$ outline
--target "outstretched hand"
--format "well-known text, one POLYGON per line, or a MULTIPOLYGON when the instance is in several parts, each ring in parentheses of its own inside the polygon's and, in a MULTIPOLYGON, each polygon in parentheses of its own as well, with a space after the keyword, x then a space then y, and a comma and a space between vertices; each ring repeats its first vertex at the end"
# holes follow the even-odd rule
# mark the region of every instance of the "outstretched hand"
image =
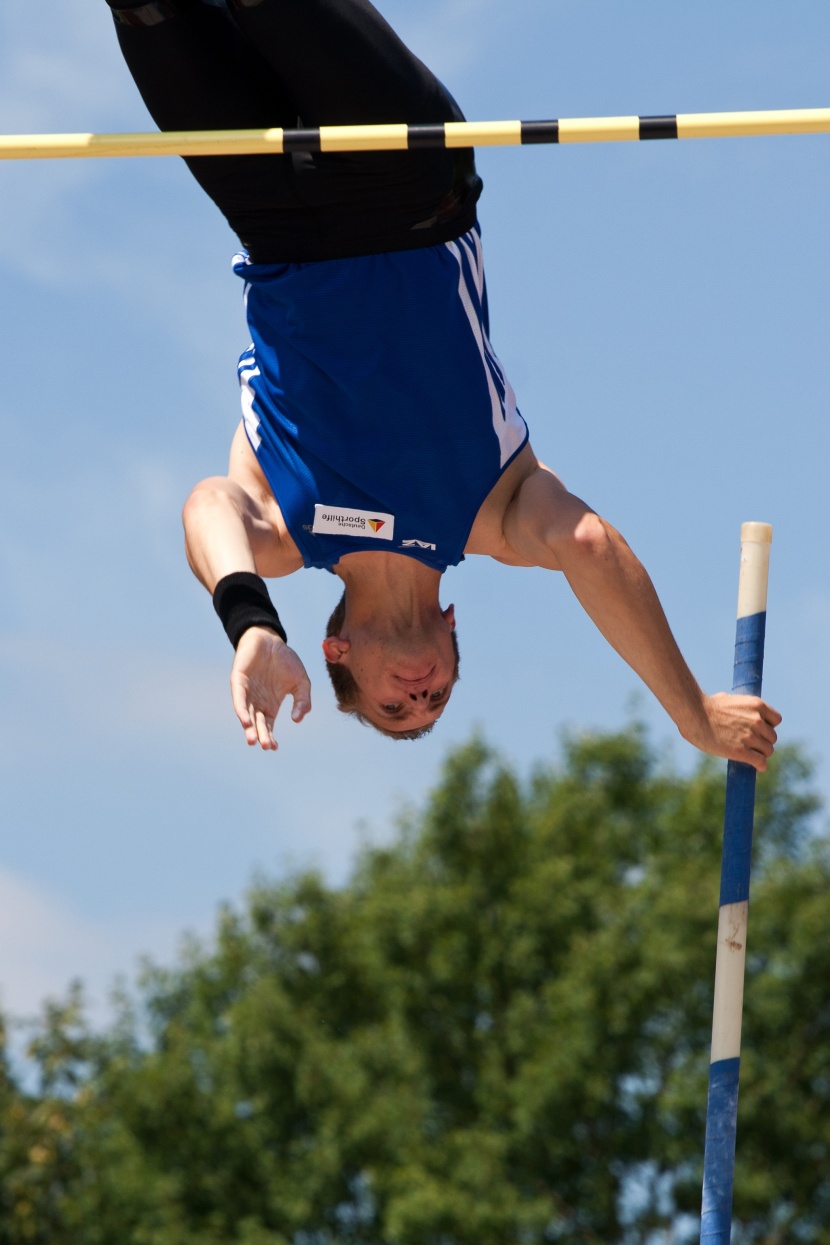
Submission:
POLYGON ((703 721, 693 730, 683 734, 688 741, 705 752, 750 765, 760 772, 766 771, 768 759, 773 753, 777 739, 776 728, 782 720, 782 716, 764 701, 756 696, 720 693, 703 697, 703 721))
POLYGON ((278 747, 274 734, 274 726, 281 705, 287 694, 293 698, 292 721, 300 722, 311 709, 310 681, 300 658, 274 631, 260 627, 252 627, 244 632, 238 644, 231 674, 231 689, 233 704, 250 746, 260 745, 262 749, 276 751, 278 747))

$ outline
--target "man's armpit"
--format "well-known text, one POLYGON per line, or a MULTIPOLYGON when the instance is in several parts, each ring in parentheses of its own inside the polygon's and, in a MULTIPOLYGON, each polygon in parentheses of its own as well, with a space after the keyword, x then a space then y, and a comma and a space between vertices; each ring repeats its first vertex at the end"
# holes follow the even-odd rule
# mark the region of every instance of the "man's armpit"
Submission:
POLYGON ((495 561, 506 566, 526 568, 531 568, 536 564, 523 558, 511 551, 510 553, 501 556, 491 555, 495 561))

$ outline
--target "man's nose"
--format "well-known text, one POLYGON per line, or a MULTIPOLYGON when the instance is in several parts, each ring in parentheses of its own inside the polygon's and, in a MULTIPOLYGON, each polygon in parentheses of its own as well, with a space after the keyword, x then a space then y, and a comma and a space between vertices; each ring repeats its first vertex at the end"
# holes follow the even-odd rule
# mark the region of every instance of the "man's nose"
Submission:
POLYGON ((417 693, 413 692, 408 693, 411 699, 416 702, 420 699, 426 699, 428 695, 428 690, 424 689, 423 691, 417 693))

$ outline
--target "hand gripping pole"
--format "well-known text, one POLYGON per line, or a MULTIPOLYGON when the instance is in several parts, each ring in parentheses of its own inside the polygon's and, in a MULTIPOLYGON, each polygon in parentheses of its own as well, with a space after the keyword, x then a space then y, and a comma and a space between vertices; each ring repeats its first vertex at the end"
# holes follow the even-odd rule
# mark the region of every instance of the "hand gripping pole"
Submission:
MULTIPOLYGON (((711 1056, 705 1146, 700 1245, 730 1245, 744 982, 756 772, 749 764, 728 762, 711 1056)), ((732 692, 760 696, 762 683, 769 557, 773 529, 766 523, 746 523, 742 525, 737 627, 732 692)))

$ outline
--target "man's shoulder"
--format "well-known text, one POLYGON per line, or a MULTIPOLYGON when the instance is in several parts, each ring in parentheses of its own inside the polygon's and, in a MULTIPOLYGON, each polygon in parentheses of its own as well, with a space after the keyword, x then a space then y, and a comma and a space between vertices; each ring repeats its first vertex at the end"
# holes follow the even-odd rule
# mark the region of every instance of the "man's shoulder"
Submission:
POLYGON ((465 553, 488 556, 507 564, 520 565, 507 542, 504 529, 505 517, 521 486, 540 466, 528 441, 501 475, 479 509, 465 548, 465 553))

